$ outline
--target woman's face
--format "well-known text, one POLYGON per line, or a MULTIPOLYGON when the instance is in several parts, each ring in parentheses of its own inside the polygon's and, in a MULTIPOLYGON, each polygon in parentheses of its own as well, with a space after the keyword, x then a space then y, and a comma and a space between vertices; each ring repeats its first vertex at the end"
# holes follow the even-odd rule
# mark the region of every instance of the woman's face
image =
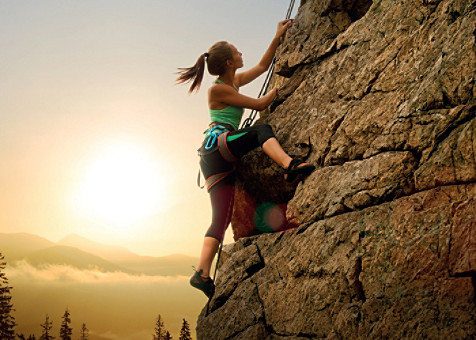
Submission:
POLYGON ((242 53, 238 51, 236 47, 234 45, 230 44, 230 46, 232 50, 232 59, 233 67, 235 67, 237 69, 243 67, 243 64, 242 53))

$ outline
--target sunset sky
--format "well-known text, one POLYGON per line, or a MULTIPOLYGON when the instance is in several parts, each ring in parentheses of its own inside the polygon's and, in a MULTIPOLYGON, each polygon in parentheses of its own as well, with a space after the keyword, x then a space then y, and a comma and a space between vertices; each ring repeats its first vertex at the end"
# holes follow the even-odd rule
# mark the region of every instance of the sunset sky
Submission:
MULTIPOLYGON (((124 246, 138 254, 158 256, 177 253, 198 256, 203 237, 211 216, 208 194, 196 186, 198 163, 197 151, 208 122, 206 89, 214 78, 205 76, 202 91, 197 95, 187 95, 187 87, 174 85, 176 67, 189 66, 217 40, 231 41, 243 54, 245 69, 256 64, 275 33, 277 22, 284 18, 289 4, 288 0, 133 0, 32 1, 0 0, 0 189, 0 233, 24 232, 36 234, 56 242, 72 232, 98 242, 124 246)), ((254 84, 241 89, 243 93, 256 97, 263 79, 259 78, 254 84)), ((226 240, 231 241, 232 233, 229 229, 226 240)))

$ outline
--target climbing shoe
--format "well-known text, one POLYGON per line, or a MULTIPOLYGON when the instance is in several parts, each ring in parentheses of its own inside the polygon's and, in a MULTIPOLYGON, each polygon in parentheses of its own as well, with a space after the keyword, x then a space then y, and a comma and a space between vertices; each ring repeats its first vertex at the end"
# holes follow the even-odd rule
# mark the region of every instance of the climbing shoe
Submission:
POLYGON ((307 163, 300 159, 292 159, 287 169, 285 169, 285 180, 288 182, 292 182, 300 175, 305 176, 303 177, 308 176, 311 172, 315 170, 315 166, 311 165, 312 164, 307 163))
POLYGON ((194 275, 190 278, 190 285, 204 292, 205 295, 210 299, 213 295, 215 290, 215 286, 213 280, 209 277, 205 279, 201 276, 201 275, 203 271, 201 268, 199 271, 195 271, 194 275))

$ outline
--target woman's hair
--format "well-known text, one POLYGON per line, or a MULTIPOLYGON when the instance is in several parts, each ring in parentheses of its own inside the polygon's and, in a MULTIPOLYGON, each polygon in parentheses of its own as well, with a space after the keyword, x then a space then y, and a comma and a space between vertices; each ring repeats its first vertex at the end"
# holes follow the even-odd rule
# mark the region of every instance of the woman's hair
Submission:
POLYGON ((189 82, 193 82, 188 92, 198 91, 202 81, 205 68, 205 61, 206 61, 208 70, 211 75, 219 76, 224 74, 226 70, 226 61, 233 59, 233 52, 229 43, 225 41, 220 41, 211 46, 209 50, 201 55, 193 66, 186 68, 179 68, 177 83, 179 84, 189 82))

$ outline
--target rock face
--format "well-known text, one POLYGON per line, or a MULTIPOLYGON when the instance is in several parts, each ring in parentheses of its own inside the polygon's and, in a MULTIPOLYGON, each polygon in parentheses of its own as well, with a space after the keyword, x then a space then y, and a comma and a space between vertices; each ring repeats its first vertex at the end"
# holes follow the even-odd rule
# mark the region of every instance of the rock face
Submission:
POLYGON ((280 87, 278 98, 258 122, 272 125, 284 149, 317 165, 317 169, 302 183, 291 185, 284 182, 282 171, 259 150, 246 156, 240 164, 232 225, 236 243, 224 248, 217 278, 216 294, 198 318, 197 339, 336 339, 401 338, 468 339, 476 337, 476 108, 474 81, 476 67, 475 48, 476 2, 468 0, 302 0, 296 17, 278 51, 274 84, 280 87))

